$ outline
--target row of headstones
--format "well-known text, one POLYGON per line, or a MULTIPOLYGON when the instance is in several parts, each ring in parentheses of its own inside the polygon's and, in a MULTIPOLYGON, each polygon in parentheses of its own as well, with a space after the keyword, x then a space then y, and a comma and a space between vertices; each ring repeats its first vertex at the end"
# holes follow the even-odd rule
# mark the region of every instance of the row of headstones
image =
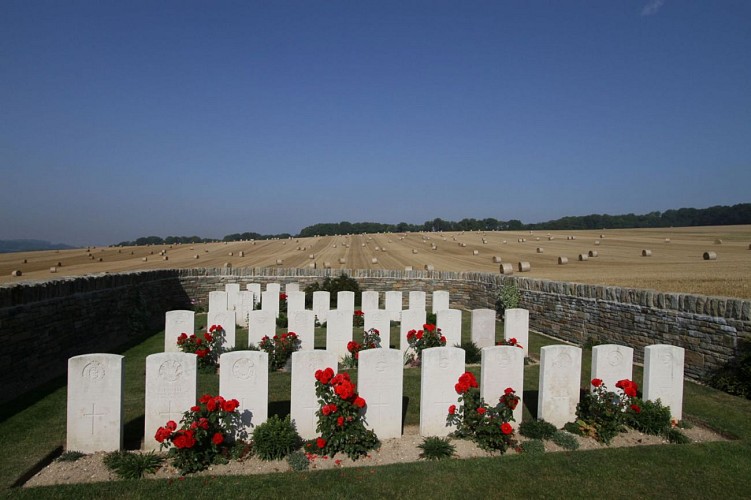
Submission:
MULTIPOLYGON (((84 452, 113 451, 122 448, 123 424, 124 356, 109 354, 90 354, 70 358, 68 364, 67 449, 84 452)), ((184 353, 159 353, 146 357, 146 373, 144 449, 159 449, 159 444, 154 438, 156 430, 170 420, 179 422, 184 412, 196 403, 197 391, 196 355, 184 353)), ((401 351, 393 349, 370 349, 360 353, 358 373, 359 394, 366 400, 365 417, 367 425, 382 439, 401 437, 403 411, 403 363, 401 351)), ((454 386, 465 368, 465 350, 453 346, 425 349, 422 354, 420 405, 420 434, 424 436, 446 436, 453 430, 446 422, 448 407, 459 402, 454 386)), ((579 400, 582 350, 576 346, 553 345, 541 348, 537 417, 560 427, 575 419, 579 400)), ((243 424, 249 430, 265 421, 268 414, 268 354, 256 351, 234 351, 220 356, 220 393, 223 397, 237 399, 243 424)), ((301 436, 308 440, 316 436, 317 411, 319 406, 315 392, 315 372, 328 367, 337 368, 338 355, 329 351, 296 351, 292 356, 291 415, 301 436)), ((683 348, 666 345, 654 345, 645 348, 644 399, 659 400, 670 407, 673 418, 682 419, 683 371, 683 348)), ((492 404, 511 386, 522 399, 524 387, 524 355, 521 349, 510 345, 483 348, 480 384, 482 398, 492 404)), ((614 390, 617 379, 632 378, 633 349, 615 344, 593 347, 592 378, 601 378, 609 389, 614 390)), ((522 403, 513 411, 516 424, 522 421, 522 403)))
MULTIPOLYGON (((257 283, 248 284, 245 290, 241 290, 238 283, 225 284, 225 291, 209 291, 209 312, 234 311, 236 324, 247 328, 249 315, 254 309, 256 304, 261 303, 261 310, 271 313, 275 318, 279 317, 279 297, 281 290, 281 285, 277 283, 267 283, 265 291, 261 291, 261 285, 257 283)), ((305 292, 300 291, 299 284, 291 283, 285 286, 288 316, 297 311, 305 310, 305 292)), ((312 309, 321 323, 326 322, 328 313, 331 309, 331 296, 329 291, 315 291, 312 296, 312 309)), ((383 309, 389 312, 391 321, 399 321, 403 305, 403 291, 387 291, 384 295, 383 309)), ((380 293, 376 291, 363 291, 361 295, 361 310, 367 312, 380 309, 380 293)), ((350 291, 339 291, 337 295, 337 309, 355 312, 355 293, 350 291)), ((438 310, 449 309, 449 291, 433 291, 432 296, 432 310, 435 314, 438 310)), ((408 309, 426 309, 426 291, 409 291, 408 296, 408 309)))
MULTIPOLYGON (((353 310, 329 310, 326 326, 326 348, 342 357, 347 355, 347 343, 353 339, 354 325, 353 310)), ((178 310, 167 312, 165 316, 165 352, 178 352, 177 337, 182 333, 193 333, 195 329, 195 315, 193 311, 178 310)), ((471 311, 471 341, 481 348, 495 345, 496 311, 491 309, 476 309, 471 311)), ((525 355, 528 356, 529 310, 517 308, 505 310, 504 339, 514 338, 523 346, 525 355)), ((315 312, 308 310, 300 310, 289 314, 287 330, 298 334, 302 350, 314 350, 315 312)), ((437 326, 445 337, 447 346, 461 345, 462 310, 445 308, 436 312, 437 326)), ((264 336, 273 337, 276 331, 276 321, 267 311, 258 310, 249 312, 248 344, 258 345, 264 336)), ((394 339, 394 345, 403 353, 408 349, 407 332, 422 329, 427 317, 426 309, 407 309, 400 312, 400 330, 399 339, 394 339)), ((381 347, 391 346, 390 329, 391 316, 388 310, 374 309, 364 313, 364 330, 377 329, 381 338, 381 347)), ((221 325, 225 331, 225 348, 236 347, 236 331, 232 311, 209 311, 207 319, 207 329, 214 325, 221 325)))

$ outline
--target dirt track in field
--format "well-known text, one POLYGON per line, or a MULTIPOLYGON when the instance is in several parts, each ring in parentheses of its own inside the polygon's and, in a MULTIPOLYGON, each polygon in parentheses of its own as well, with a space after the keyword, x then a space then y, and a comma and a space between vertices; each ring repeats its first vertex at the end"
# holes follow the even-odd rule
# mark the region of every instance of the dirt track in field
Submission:
POLYGON ((149 246, 145 247, 97 247, 68 250, 0 254, 0 284, 28 281, 43 281, 66 276, 171 268, 216 268, 229 263, 234 267, 275 267, 279 258, 282 267, 305 268, 314 263, 319 269, 327 263, 334 269, 402 269, 409 266, 418 271, 431 264, 436 271, 458 271, 499 272, 499 264, 492 262, 495 256, 514 266, 515 274, 534 278, 744 298, 751 299, 751 226, 742 226, 584 231, 545 231, 438 233, 404 233, 338 236, 243 242, 149 246), (530 262, 531 271, 519 274, 517 266, 520 261, 530 262), (578 256, 595 250, 598 255, 579 262, 578 256), (717 260, 703 260, 704 252, 716 252, 717 260), (568 265, 558 265, 558 256, 568 257, 568 265), (23 272, 21 277, 10 276, 15 269, 23 272), (651 257, 642 257, 642 250, 651 250, 651 257), (50 267, 56 267, 56 273, 51 273, 50 267))

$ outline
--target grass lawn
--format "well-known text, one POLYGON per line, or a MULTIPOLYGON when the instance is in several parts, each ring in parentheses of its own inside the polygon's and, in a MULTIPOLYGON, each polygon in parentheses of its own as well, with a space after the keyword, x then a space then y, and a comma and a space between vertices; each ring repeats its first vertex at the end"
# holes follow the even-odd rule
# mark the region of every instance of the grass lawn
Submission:
MULTIPOLYGON (((66 390, 63 379, 0 409, 0 440, 3 452, 0 461, 0 492, 11 498, 123 498, 146 497, 181 498, 216 498, 245 495, 261 498, 287 498, 302 494, 310 498, 417 497, 482 495, 497 497, 602 498, 662 497, 669 498, 751 497, 751 402, 687 381, 684 391, 684 415, 686 419, 704 422, 716 430, 735 437, 734 441, 685 445, 667 445, 434 462, 283 474, 212 478, 189 478, 179 481, 155 480, 128 481, 25 489, 11 487, 25 472, 65 443, 66 390)), ((143 432, 143 416, 145 357, 163 349, 163 334, 156 334, 126 351, 125 448, 138 448, 143 432)), ((270 413, 285 414, 289 412, 290 374, 273 372, 269 377, 270 413)), ((404 395, 409 399, 405 425, 418 425, 420 374, 418 369, 406 369, 404 380, 404 395)), ((525 367, 525 401, 536 404, 538 365, 525 367)), ((218 391, 218 376, 200 374, 199 393, 218 391)), ((530 352, 538 356, 540 347, 558 342, 545 336, 530 334, 530 352)), ((589 381, 591 350, 584 350, 581 386, 586 387, 589 381)), ((322 347, 326 329, 316 329, 316 345, 322 347)), ((469 338, 469 314, 465 312, 463 340, 469 338)), ((247 331, 238 330, 238 346, 247 341, 247 331)), ((642 370, 635 366, 634 379, 641 385, 642 370)), ((206 317, 198 315, 196 324, 201 326, 206 317)), ((498 338, 502 338, 502 324, 498 323, 498 338)), ((479 366, 469 368, 479 375, 479 366)), ((525 419, 532 417, 525 407, 525 419)), ((392 330, 392 340, 399 331, 392 330)))

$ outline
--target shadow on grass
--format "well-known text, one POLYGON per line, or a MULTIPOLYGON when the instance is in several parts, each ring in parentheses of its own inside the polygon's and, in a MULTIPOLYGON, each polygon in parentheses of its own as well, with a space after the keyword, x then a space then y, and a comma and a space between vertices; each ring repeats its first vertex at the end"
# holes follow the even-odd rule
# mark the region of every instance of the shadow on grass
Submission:
POLYGON ((410 397, 404 396, 402 398, 402 412, 401 429, 401 433, 404 434, 404 427, 407 417, 408 409, 410 401, 410 397))
POLYGON ((524 390, 523 393, 523 404, 527 409, 532 417, 536 419, 538 412, 538 390, 524 390))
POLYGON ((145 420, 144 414, 127 422, 124 426, 123 447, 127 450, 140 450, 144 436, 145 420))
POLYGON ((285 401, 273 401, 269 403, 268 412, 269 416, 273 415, 277 415, 279 418, 283 419, 291 413, 291 401, 287 400, 285 401))

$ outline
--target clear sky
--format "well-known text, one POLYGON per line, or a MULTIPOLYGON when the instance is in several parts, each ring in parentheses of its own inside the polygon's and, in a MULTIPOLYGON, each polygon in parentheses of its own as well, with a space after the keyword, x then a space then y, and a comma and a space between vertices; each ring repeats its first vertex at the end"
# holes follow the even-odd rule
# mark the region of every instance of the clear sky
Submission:
POLYGON ((431 219, 493 218, 538 222, 568 215, 640 213, 751 202, 751 2, 710 0, 494 1, 325 0, 271 1, 1 0, 0 9, 0 239, 33 238, 81 245, 114 243, 143 236, 194 235, 217 238, 234 232, 293 233, 316 222, 360 221, 421 223, 431 219))

